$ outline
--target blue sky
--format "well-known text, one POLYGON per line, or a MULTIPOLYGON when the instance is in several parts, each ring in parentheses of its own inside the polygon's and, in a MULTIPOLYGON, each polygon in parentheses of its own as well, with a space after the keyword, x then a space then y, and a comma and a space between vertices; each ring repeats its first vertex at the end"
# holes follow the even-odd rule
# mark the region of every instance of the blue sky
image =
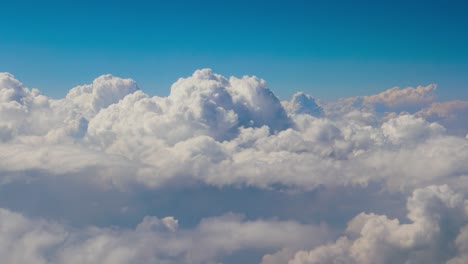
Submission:
POLYGON ((372 94, 394 86, 412 86, 438 83, 440 99, 468 99, 468 5, 460 1, 215 1, 135 1, 1 1, 0 30, 0 70, 13 73, 28 86, 40 88, 44 93, 56 97, 61 97, 73 86, 89 82, 97 76, 107 73, 135 79, 143 90, 151 94, 167 95, 170 86, 177 78, 190 75, 195 69, 208 67, 223 75, 256 75, 267 80, 270 88, 284 100, 296 91, 301 90, 323 99, 333 99, 346 96, 372 94))

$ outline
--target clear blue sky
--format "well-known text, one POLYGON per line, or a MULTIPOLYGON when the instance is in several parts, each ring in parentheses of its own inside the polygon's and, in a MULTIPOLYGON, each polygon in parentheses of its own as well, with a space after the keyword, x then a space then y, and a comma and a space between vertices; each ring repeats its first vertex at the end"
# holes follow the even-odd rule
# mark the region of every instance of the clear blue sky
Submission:
POLYGON ((212 1, 208 0, 190 1, 85 1, 0 1, 0 70, 13 73, 28 86, 40 88, 44 93, 56 97, 61 97, 73 86, 89 82, 97 76, 107 73, 135 79, 143 90, 152 95, 167 95, 170 86, 177 78, 191 74, 195 69, 209 67, 224 75, 256 75, 267 80, 270 88, 284 100, 295 91, 302 90, 320 98, 331 99, 340 97, 375 93, 390 87, 439 83, 439 94, 442 99, 468 98, 468 5, 462 1, 299 1, 295 0, 281 1, 212 1))

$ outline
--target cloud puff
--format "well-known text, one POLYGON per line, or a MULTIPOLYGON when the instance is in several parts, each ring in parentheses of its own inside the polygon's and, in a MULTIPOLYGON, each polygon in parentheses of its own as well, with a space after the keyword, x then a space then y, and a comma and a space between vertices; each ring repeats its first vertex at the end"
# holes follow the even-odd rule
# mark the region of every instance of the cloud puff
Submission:
POLYGON ((24 87, 22 83, 15 79, 13 75, 6 73, 0 73, 0 132, 0 140, 5 141, 11 139, 18 134, 22 134, 26 133, 30 134, 43 132, 45 129, 39 120, 32 118, 35 113, 41 112, 49 107, 49 100, 47 97, 40 94, 39 90, 35 89, 30 90, 24 87))
POLYGON ((194 229, 179 229, 178 220, 172 217, 159 218, 152 216, 146 216, 134 229, 89 227, 81 229, 74 229, 56 222, 39 219, 31 219, 17 213, 4 209, 0 209, 0 254, 6 263, 109 263, 213 263, 223 257, 239 250, 252 249, 274 250, 289 245, 297 249, 304 245, 314 246, 328 239, 329 235, 325 227, 308 225, 304 225, 291 221, 260 220, 254 221, 244 221, 241 216, 232 214, 204 219, 194 229))
POLYGON ((437 122, 446 127, 449 132, 456 135, 462 136, 466 134, 468 130, 468 125, 465 121, 468 114, 468 101, 454 100, 456 101, 438 102, 434 102, 429 106, 418 111, 415 115, 423 118, 432 122, 437 122))
POLYGON ((415 88, 411 87, 401 89, 397 87, 392 88, 376 95, 368 96, 363 97, 363 105, 372 105, 377 108, 383 108, 388 110, 397 111, 407 111, 412 112, 417 110, 435 101, 436 97, 434 92, 437 87, 434 83, 426 86, 419 86, 415 88))
POLYGON ((290 102, 284 101, 283 105, 287 111, 291 114, 306 114, 314 116, 319 117, 323 115, 323 111, 322 107, 318 104, 316 99, 309 95, 302 92, 297 92, 299 93, 294 94, 290 102))
POLYGON ((334 243, 318 247, 309 252, 305 251, 298 252, 288 263, 292 264, 321 263, 442 263, 461 253, 454 250, 454 245, 457 245, 462 254, 466 254, 463 243, 465 228, 468 218, 468 201, 463 199, 462 195, 455 193, 445 185, 442 186, 431 186, 414 191, 407 204, 409 223, 402 223, 397 219, 390 219, 386 216, 369 213, 361 213, 350 221, 346 230, 347 235, 340 238, 334 243))
POLYGON ((0 98, 2 103, 15 101, 14 102, 20 103, 25 99, 23 98, 27 97, 28 91, 23 88, 23 84, 16 79, 15 79, 14 75, 7 73, 2 72, 4 73, 0 73, 0 98))
POLYGON ((239 127, 260 127, 265 125, 274 131, 279 131, 287 128, 292 124, 276 96, 265 86, 265 81, 254 77, 244 77, 240 79, 231 76, 229 80, 212 72, 210 69, 196 71, 191 77, 179 79, 171 88, 171 92, 168 97, 150 97, 142 93, 135 93, 116 104, 99 112, 97 116, 91 120, 89 130, 91 138, 102 142, 112 140, 113 135, 125 134, 129 136, 149 136, 161 139, 171 144, 185 140, 198 135, 206 135, 220 141, 232 138, 237 134, 239 127))
POLYGON ((395 144, 404 143, 408 144, 416 142, 439 135, 443 134, 445 131, 444 127, 436 123, 427 123, 424 119, 420 118, 416 118, 410 115, 404 115, 396 118, 393 118, 382 124, 382 131, 384 136, 388 138, 391 142, 395 144))
POLYGON ((107 74, 108 75, 103 75, 95 79, 92 84, 83 85, 72 88, 65 97, 72 102, 88 117, 90 117, 101 109, 105 108, 112 104, 116 103, 127 95, 132 93, 138 90, 137 84, 131 79, 123 79, 107 74))

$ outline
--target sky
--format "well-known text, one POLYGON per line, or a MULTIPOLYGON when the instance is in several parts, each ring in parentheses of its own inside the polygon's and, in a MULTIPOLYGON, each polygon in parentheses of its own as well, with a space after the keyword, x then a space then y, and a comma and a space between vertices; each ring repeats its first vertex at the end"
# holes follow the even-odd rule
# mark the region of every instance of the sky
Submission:
POLYGON ((444 99, 468 99, 468 50, 467 17, 468 5, 463 1, 239 1, 139 1, 3 1, 0 19, 0 70, 12 73, 29 86, 38 88, 56 98, 64 96, 69 89, 107 73, 136 80, 142 89, 153 95, 167 95, 172 84, 181 76, 189 76, 195 69, 210 68, 226 76, 256 75, 266 80, 269 87, 282 99, 289 99, 294 92, 300 90, 325 100, 374 93, 396 86, 403 87, 435 83, 439 85, 439 96, 444 99))
POLYGON ((308 1, 162 2, 126 1, 18 1, 0 2, 0 257, 5 264, 253 264, 392 264, 397 263, 468 264, 468 124, 466 4, 455 2, 308 1))

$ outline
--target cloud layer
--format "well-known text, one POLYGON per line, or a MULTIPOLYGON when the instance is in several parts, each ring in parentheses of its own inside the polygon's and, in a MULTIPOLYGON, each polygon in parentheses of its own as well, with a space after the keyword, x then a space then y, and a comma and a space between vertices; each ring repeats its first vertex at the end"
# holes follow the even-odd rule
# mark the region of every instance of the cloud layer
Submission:
MULTIPOLYGON (((15 203, 6 201, 1 212, 2 224, 0 251, 12 263, 87 263, 212 263, 228 260, 233 253, 247 251, 269 263, 389 263, 390 258, 409 263, 461 263, 466 259, 465 196, 468 176, 467 101, 437 101, 436 85, 390 89, 375 95, 340 99, 335 102, 324 102, 302 92, 295 94, 290 101, 280 101, 261 78, 250 76, 226 78, 206 68, 176 81, 167 97, 150 96, 142 91, 133 80, 104 75, 87 84, 72 88, 64 99, 51 99, 36 89, 28 89, 10 73, 0 73, 0 185, 6 189, 21 186, 49 186, 53 189, 80 187, 83 191, 112 190, 125 197, 142 193, 161 192, 175 188, 189 190, 202 187, 252 189, 260 195, 268 192, 318 194, 323 195, 336 189, 363 190, 350 197, 379 194, 381 205, 371 205, 380 212, 359 213, 349 220, 349 209, 336 209, 336 223, 348 222, 347 226, 324 222, 318 217, 305 223, 294 214, 277 215, 282 219, 243 219, 226 211, 224 216, 206 215, 197 226, 179 228, 174 217, 163 218, 147 217, 138 225, 113 227, 112 219, 105 220, 106 226, 74 227, 44 214, 33 218, 26 209, 14 213, 15 203), (409 198, 406 209, 400 203, 388 207, 389 201, 409 198)), ((351 199, 346 203, 356 212, 367 207, 351 199)), ((329 193, 327 207, 339 200, 339 194, 329 193)), ((285 208, 275 208, 266 200, 263 204, 271 210, 285 212, 285 208)), ((293 197, 289 206, 307 207, 293 197)), ((212 200, 196 206, 216 206, 212 200)), ((73 222, 73 217, 65 215, 63 220, 73 222)))
POLYGON ((214 263, 221 255, 228 255, 240 250, 247 249, 272 250, 287 246, 300 248, 304 245, 314 246, 324 242, 329 236, 326 227, 304 225, 291 221, 260 220, 254 221, 244 221, 240 215, 228 215, 203 219, 194 229, 179 229, 178 220, 173 217, 158 218, 153 216, 146 216, 134 229, 89 227, 84 229, 73 229, 55 222, 48 221, 41 219, 30 219, 20 214, 4 209, 0 209, 0 252, 5 263, 31 264, 40 263, 100 263, 107 264, 130 263, 214 263))

